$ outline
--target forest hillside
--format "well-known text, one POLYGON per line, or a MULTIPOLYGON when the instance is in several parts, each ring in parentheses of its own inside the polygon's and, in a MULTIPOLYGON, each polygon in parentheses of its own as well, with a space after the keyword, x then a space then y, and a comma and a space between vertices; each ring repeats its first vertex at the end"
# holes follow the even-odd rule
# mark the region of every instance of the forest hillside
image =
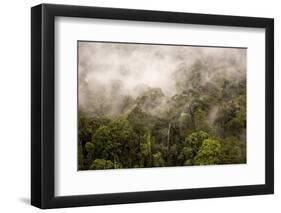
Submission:
POLYGON ((178 47, 168 47, 171 49, 149 45, 107 44, 85 43, 81 42, 79 48, 79 112, 78 169, 83 170, 180 166, 231 164, 246 163, 246 49, 188 47, 184 48, 178 47))

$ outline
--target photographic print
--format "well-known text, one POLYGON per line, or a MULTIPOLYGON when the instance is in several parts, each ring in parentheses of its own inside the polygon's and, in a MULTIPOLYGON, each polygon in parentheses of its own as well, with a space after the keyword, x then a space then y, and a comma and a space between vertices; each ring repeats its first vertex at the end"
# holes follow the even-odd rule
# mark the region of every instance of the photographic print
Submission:
POLYGON ((189 166, 238 164, 246 164, 246 65, 247 49, 240 47, 216 47, 158 44, 121 43, 111 42, 77 41, 78 59, 78 170, 92 170, 138 168, 189 166))
POLYGON ((150 202, 272 194, 274 193, 274 18, 235 16, 213 14, 202 14, 178 12, 50 4, 40 4, 31 8, 31 204, 42 209, 115 204, 150 202))

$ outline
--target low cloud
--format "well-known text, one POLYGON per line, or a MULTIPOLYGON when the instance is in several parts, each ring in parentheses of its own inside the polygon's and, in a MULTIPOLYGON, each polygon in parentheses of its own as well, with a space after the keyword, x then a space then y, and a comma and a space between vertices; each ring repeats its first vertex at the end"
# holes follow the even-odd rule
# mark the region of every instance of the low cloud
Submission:
POLYGON ((115 43, 83 42, 79 42, 79 64, 78 68, 79 76, 79 107, 85 111, 92 114, 101 114, 112 115, 119 114, 125 100, 135 99, 149 88, 160 88, 166 97, 171 97, 179 92, 179 83, 187 83, 183 86, 192 86, 183 76, 188 76, 198 64, 201 75, 200 84, 206 84, 222 77, 231 81, 239 81, 246 78, 246 49, 236 48, 221 48, 186 46, 158 45, 115 43))

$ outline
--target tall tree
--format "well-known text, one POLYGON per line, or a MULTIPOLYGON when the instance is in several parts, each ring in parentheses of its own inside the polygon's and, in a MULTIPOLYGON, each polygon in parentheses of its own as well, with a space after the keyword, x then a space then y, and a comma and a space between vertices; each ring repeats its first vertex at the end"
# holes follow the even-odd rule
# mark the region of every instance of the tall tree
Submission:
POLYGON ((196 156, 195 155, 194 164, 197 165, 209 165, 218 164, 221 162, 222 154, 222 149, 221 145, 219 141, 210 139, 207 139, 203 141, 202 145, 199 150, 196 156))

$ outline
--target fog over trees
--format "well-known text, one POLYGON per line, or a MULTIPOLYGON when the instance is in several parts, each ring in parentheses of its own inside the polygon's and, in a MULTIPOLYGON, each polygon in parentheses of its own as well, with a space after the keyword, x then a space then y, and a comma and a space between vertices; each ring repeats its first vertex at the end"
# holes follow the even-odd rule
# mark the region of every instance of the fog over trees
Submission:
POLYGON ((172 166, 181 166, 246 163, 246 49, 165 45, 130 44, 125 43, 78 42, 79 103, 79 123, 78 162, 79 170, 100 169, 137 168, 172 166))

